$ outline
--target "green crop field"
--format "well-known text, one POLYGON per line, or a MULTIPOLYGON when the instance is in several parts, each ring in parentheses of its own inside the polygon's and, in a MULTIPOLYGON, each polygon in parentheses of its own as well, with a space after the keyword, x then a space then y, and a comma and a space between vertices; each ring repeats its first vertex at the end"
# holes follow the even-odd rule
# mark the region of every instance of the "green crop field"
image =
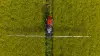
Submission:
MULTIPOLYGON (((53 6, 54 10, 53 9, 54 16, 53 17, 54 21, 54 35, 59 35, 66 36, 64 35, 71 36, 90 36, 92 37, 86 38, 54 38, 53 45, 53 52, 54 56, 100 56, 100 37, 99 39, 100 33, 99 35, 100 31, 100 1, 98 0, 54 0, 53 2, 54 4, 53 6)), ((28 37, 23 37, 9 36, 9 37, 6 35, 12 34, 10 35, 16 34, 33 35, 43 35, 45 34, 44 29, 44 15, 43 11, 45 3, 45 0, 0 0, 0 56, 45 56, 45 38, 41 38, 37 37, 36 38, 28 37)))
POLYGON ((28 38, 22 37, 18 37, 14 36, 16 37, 5 36, 8 35, 20 34, 29 35, 44 35, 43 18, 42 20, 43 15, 42 11, 42 7, 44 4, 43 0, 35 1, 37 0, 0 0, 0 56, 45 56, 45 45, 44 38, 36 38, 26 37, 28 38))
POLYGON ((77 35, 82 36, 87 35, 92 37, 88 38, 54 38, 54 56, 100 56, 100 47, 99 49, 100 45, 100 33, 99 35, 100 31, 99 32, 100 28, 100 22, 99 24, 100 20, 100 1, 98 0, 55 0, 54 3, 54 35, 68 35, 72 36, 70 35, 74 36, 72 35, 79 36, 77 35))

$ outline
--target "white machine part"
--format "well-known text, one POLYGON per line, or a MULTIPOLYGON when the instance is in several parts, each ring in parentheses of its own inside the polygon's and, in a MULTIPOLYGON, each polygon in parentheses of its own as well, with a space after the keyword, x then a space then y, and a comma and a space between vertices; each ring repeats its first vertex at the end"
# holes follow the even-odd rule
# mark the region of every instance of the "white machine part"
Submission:
POLYGON ((51 33, 52 29, 50 26, 49 28, 47 28, 48 33, 51 33))

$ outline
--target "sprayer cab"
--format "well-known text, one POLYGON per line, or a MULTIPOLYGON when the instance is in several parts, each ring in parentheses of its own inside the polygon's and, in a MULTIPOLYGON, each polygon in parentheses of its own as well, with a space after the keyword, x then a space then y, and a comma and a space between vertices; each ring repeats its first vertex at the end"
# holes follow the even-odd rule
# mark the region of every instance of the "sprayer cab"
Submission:
POLYGON ((46 36, 48 37, 52 37, 53 33, 53 21, 51 16, 48 16, 46 20, 46 36))

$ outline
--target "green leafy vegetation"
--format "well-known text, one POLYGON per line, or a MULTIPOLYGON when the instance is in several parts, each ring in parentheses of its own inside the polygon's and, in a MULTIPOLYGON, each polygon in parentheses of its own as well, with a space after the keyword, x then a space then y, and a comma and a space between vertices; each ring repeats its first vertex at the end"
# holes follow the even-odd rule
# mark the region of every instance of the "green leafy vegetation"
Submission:
POLYGON ((100 33, 99 35, 100 31, 99 32, 100 26, 99 28, 100 24, 100 18, 99 20, 100 16, 100 1, 98 0, 74 0, 76 1, 72 0, 60 0, 62 1, 57 0, 55 1, 54 2, 54 35, 73 35, 71 36, 75 35, 78 36, 78 35, 82 36, 87 35, 92 37, 88 38, 54 38, 54 56, 100 56, 99 52, 100 48, 99 48, 100 46, 100 42, 99 44, 100 37, 99 39, 100 33))
POLYGON ((33 35, 31 34, 36 35, 44 35, 44 28, 42 24, 41 24, 43 20, 42 18, 43 16, 42 17, 43 12, 42 14, 42 9, 41 9, 43 5, 44 5, 43 0, 37 0, 39 1, 33 0, 0 0, 0 56, 45 56, 45 45, 44 38, 38 38, 40 37, 34 38, 28 37, 24 38, 26 37, 13 37, 15 36, 11 37, 9 35, 9 37, 6 35, 12 34, 10 35, 16 34, 33 35))
POLYGON ((43 38, 36 38, 26 37, 28 38, 22 37, 3 37, 1 38, 0 39, 0 55, 3 56, 45 56, 45 50, 44 45, 45 47, 44 40, 43 38))
POLYGON ((43 5, 43 0, 36 1, 30 0, 22 0, 24 1, 18 0, 10 0, 12 1, 6 0, 4 1, 2 0, 0 6, 1 4, 0 9, 0 15, 1 19, 0 24, 3 26, 0 26, 2 28, 6 30, 7 32, 8 33, 19 34, 17 33, 22 34, 38 34, 36 33, 41 34, 43 34, 44 30, 43 28, 44 28, 42 24, 40 23, 43 21, 42 16, 43 18, 42 14, 43 15, 41 8, 42 8, 44 4, 43 5), (3 6, 3 2, 6 3, 10 3, 6 5, 5 3, 3 6))
MULTIPOLYGON (((99 35, 100 37, 100 18, 100 1, 98 0, 54 0, 54 11, 53 9, 54 17, 54 35, 88 35, 92 37, 88 38, 54 38, 53 45, 54 48, 53 51, 54 56, 100 56, 100 43, 99 39, 100 41, 99 35)), ((30 34, 37 35, 44 35, 44 19, 44 14, 42 10, 44 10, 45 0, 0 0, 0 56, 45 56, 45 39, 43 38, 36 38, 26 37, 28 38, 22 37, 8 37, 5 35, 10 34, 21 34, 32 35, 30 34)))

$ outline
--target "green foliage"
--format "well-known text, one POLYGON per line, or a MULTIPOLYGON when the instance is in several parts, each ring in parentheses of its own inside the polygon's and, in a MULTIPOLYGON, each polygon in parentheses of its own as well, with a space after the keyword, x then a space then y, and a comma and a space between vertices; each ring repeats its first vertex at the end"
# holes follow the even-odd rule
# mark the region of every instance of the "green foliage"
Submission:
POLYGON ((43 25, 41 24, 43 20, 42 19, 43 16, 41 15, 43 14, 41 9, 43 5, 43 2, 40 2, 44 0, 41 0, 37 1, 27 0, 21 0, 23 1, 19 0, 13 0, 9 2, 9 5, 4 5, 3 7, 1 3, 0 10, 1 12, 0 13, 1 19, 0 24, 4 25, 1 27, 6 30, 8 32, 14 32, 14 34, 19 34, 17 33, 24 34, 34 34, 38 33, 39 35, 39 32, 43 33, 44 29, 43 25))
POLYGON ((99 32, 100 26, 99 28, 100 24, 100 1, 98 0, 59 0, 61 1, 57 0, 55 1, 54 2, 54 35, 77 35, 75 36, 80 35, 88 35, 92 37, 88 38, 54 38, 54 56, 100 56, 99 52, 100 48, 99 49, 100 45, 100 40, 99 42, 100 38, 99 39, 100 35, 100 30, 99 32))
POLYGON ((44 42, 44 38, 36 38, 26 37, 28 38, 22 37, 17 38, 19 37, 3 37, 1 38, 0 39, 0 55, 3 56, 45 56, 45 50, 44 45, 45 47, 44 42), (37 40, 38 40, 38 41, 37 42, 37 40))
MULTIPOLYGON (((53 47, 54 47, 53 52, 54 56, 100 56, 100 43, 99 39, 100 41, 99 35, 100 37, 100 18, 100 1, 98 0, 54 0, 54 35, 89 35, 92 37, 88 38, 54 38, 53 47)), ((44 38, 34 38, 26 37, 28 38, 22 37, 8 37, 5 35, 10 34, 29 34, 44 35, 44 26, 43 28, 44 22, 44 11, 46 10, 42 11, 43 7, 44 9, 45 0, 0 0, 0 56, 45 56, 45 47, 44 38)))
POLYGON ((97 0, 93 1, 95 0, 79 0, 75 1, 71 0, 65 0, 61 1, 58 0, 54 1, 54 27, 55 35, 87 35, 89 34, 87 33, 89 30, 89 29, 92 25, 93 24, 97 24, 95 23, 99 20, 98 17, 99 13, 98 15, 99 9, 99 4, 100 2, 97 0), (62 31, 62 34, 61 33, 62 31))
POLYGON ((26 37, 28 38, 22 37, 9 37, 6 35, 11 34, 28 34, 32 35, 30 34, 39 35, 44 35, 44 28, 42 24, 41 24, 43 20, 42 19, 43 16, 41 15, 43 14, 41 10, 42 6, 43 6, 43 2, 42 1, 44 0, 37 0, 39 1, 33 0, 0 0, 0 56, 44 56, 45 54, 45 50, 44 46, 45 46, 44 38, 36 38, 26 37))

